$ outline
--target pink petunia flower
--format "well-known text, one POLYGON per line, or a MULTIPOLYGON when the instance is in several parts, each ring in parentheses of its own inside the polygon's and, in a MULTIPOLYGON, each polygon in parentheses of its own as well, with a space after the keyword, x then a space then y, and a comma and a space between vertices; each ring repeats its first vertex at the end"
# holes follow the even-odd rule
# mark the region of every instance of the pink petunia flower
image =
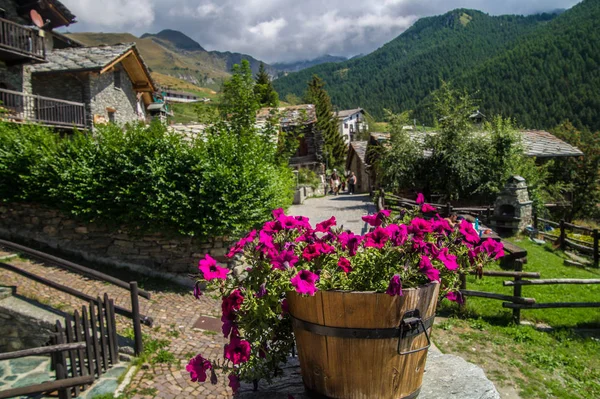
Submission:
POLYGON ((306 230, 310 231, 312 230, 312 226, 310 225, 309 220, 307 217, 301 216, 296 216, 295 218, 298 222, 298 226, 303 228, 306 230))
POLYGON ((295 217, 291 216, 282 215, 277 218, 277 220, 283 229, 288 230, 296 229, 298 227, 299 223, 297 219, 295 217))
POLYGON ((340 258, 337 265, 346 273, 348 273, 352 271, 354 269, 351 267, 351 263, 347 258, 343 257, 340 257, 340 258))
POLYGON ((376 227, 380 227, 383 222, 383 221, 391 215, 391 211, 387 210, 381 210, 376 214, 363 216, 362 219, 364 221, 371 226, 376 227))
POLYGON ((206 254, 205 258, 199 261, 199 269, 202 273, 205 280, 209 281, 215 279, 226 279, 229 272, 229 269, 217 266, 217 262, 210 255, 206 254))
POLYGON ((402 284, 401 280, 400 275, 396 274, 391 279, 388 287, 385 293, 391 296, 401 296, 403 295, 402 288, 402 284))
POLYGON ((439 260, 445 265, 448 270, 457 270, 459 267, 456 255, 451 254, 450 255, 448 247, 443 247, 436 256, 438 260, 439 260))
POLYGON ((463 219, 460 224, 459 226, 459 230, 461 234, 465 237, 465 241, 472 244, 478 243, 480 240, 478 233, 476 232, 471 223, 464 219, 463 219))
POLYGON ((401 246, 405 242, 408 237, 408 230, 407 226, 403 224, 401 225, 391 224, 386 227, 386 230, 394 246, 401 246))
POLYGON ((244 301, 244 297, 239 289, 235 289, 230 295, 222 299, 222 314, 229 315, 238 310, 239 310, 244 301))
POLYGON ((432 226, 430 222, 424 219, 420 218, 412 219, 408 228, 409 233, 410 233, 417 237, 421 237, 425 235, 424 234, 432 232, 432 226))
POLYGON ((240 387, 240 381, 239 379, 236 375, 232 374, 231 374, 228 376, 229 380, 229 386, 232 390, 234 394, 236 394, 240 387))
POLYGON ((437 210, 437 209, 429 204, 425 203, 421 205, 421 212, 424 213, 429 213, 436 212, 437 210))
POLYGON ((387 230, 385 228, 377 227, 374 231, 365 235, 365 247, 371 247, 380 249, 384 247, 386 242, 388 241, 390 237, 387 230))
POLYGON ((235 365, 247 362, 249 359, 251 351, 251 346, 249 342, 241 339, 236 336, 231 338, 229 344, 225 345, 224 352, 224 357, 229 360, 235 365))
POLYGON ((266 288, 266 283, 262 283, 259 288, 255 294, 255 295, 257 298, 261 298, 265 296, 268 292, 266 288))
POLYGON ((343 232, 337 236, 337 240, 341 245, 343 249, 349 252, 350 256, 354 256, 363 238, 363 237, 359 235, 355 235, 354 233, 350 232, 343 232))
POLYGON ((244 238, 240 239, 233 247, 232 246, 229 252, 226 256, 228 258, 232 258, 236 254, 242 252, 247 244, 250 243, 256 238, 257 232, 256 230, 252 230, 251 232, 247 234, 244 238))
POLYGON ((284 250, 273 258, 271 262, 273 269, 286 270, 289 268, 294 266, 300 259, 295 255, 293 250, 284 250))
POLYGON ((437 214, 437 219, 433 221, 432 220, 431 226, 432 224, 432 230, 437 233, 447 235, 447 233, 454 231, 447 220, 442 218, 438 215, 437 214))
POLYGON ((459 304, 464 304, 464 297, 462 293, 460 292, 449 292, 446 296, 447 299, 451 301, 456 302, 459 304))
POLYGON ((322 243, 321 246, 321 253, 323 254, 327 254, 334 253, 336 250, 337 249, 333 246, 326 243, 322 243))
POLYGON ((291 283, 297 292, 301 294, 307 294, 313 296, 317 290, 315 283, 319 279, 318 275, 308 270, 302 270, 291 279, 291 283))
POLYGON ((336 225, 336 220, 334 216, 331 217, 331 218, 322 222, 317 224, 315 230, 315 231, 320 232, 329 232, 331 228, 332 227, 336 225))
POLYGON ((421 193, 420 192, 417 196, 416 200, 416 204, 419 205, 424 204, 425 202, 425 198, 423 194, 421 193))
POLYGON ((496 241, 491 238, 487 238, 477 249, 479 253, 480 252, 486 253, 489 257, 497 260, 498 259, 504 256, 504 247, 502 243, 496 241))
POLYGON ((420 271, 428 277, 430 281, 439 281, 440 279, 439 275, 439 271, 433 267, 430 260, 426 255, 422 255, 421 260, 419 264, 420 271))
POLYGON ((272 236, 263 230, 261 230, 259 234, 259 242, 256 248, 261 252, 264 254, 267 254, 271 251, 275 251, 275 247, 272 236))
POLYGON ((283 299, 283 301, 281 303, 282 312, 282 316, 288 313, 289 313, 289 309, 287 299, 283 299))
POLYGON ((281 216, 285 214, 283 208, 277 208, 279 209, 274 209, 272 212, 273 219, 277 219, 281 216))
POLYGON ((206 382, 206 370, 212 369, 212 365, 209 361, 205 359, 199 354, 192 358, 186 366, 186 371, 190 372, 190 377, 192 382, 206 382))
POLYGON ((322 245, 319 243, 312 243, 314 244, 310 244, 304 248, 302 255, 304 259, 310 262, 311 261, 322 254, 322 245))
POLYGON ((296 238, 295 242, 306 242, 310 244, 314 243, 316 239, 314 232, 307 230, 305 233, 296 238))

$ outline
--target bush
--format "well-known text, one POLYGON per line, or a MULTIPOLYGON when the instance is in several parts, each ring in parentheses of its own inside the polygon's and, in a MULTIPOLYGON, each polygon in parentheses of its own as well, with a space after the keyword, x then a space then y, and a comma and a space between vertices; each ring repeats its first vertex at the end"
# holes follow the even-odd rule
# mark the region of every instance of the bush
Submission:
POLYGON ((102 221, 155 231, 165 230, 204 237, 240 233, 268 219, 271 210, 292 203, 293 178, 290 169, 276 163, 274 144, 255 134, 240 134, 234 129, 213 129, 202 139, 187 141, 178 135, 170 133, 160 123, 149 126, 131 125, 123 129, 113 125, 101 126, 94 135, 79 133, 63 138, 51 130, 36 126, 20 126, 2 123, 0 127, 0 202, 19 201, 34 202, 58 208, 87 221, 102 221))
POLYGON ((317 189, 322 183, 321 179, 317 175, 314 171, 306 168, 300 168, 298 171, 298 185, 304 185, 312 187, 313 189, 317 189))

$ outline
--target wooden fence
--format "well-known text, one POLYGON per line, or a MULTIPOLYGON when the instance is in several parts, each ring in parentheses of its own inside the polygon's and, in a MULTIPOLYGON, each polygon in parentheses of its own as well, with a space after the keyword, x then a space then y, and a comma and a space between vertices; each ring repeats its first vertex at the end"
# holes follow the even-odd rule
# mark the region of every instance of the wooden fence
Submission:
POLYGON ((35 348, 0 354, 0 360, 4 360, 49 354, 52 356, 52 368, 55 372, 56 380, 34 385, 9 389, 0 392, 0 399, 28 395, 57 391, 60 399, 76 397, 104 373, 119 362, 117 334, 116 330, 115 307, 113 302, 106 293, 102 300, 99 296, 87 306, 82 306, 80 315, 78 311, 74 311, 74 316, 66 315, 64 328, 58 320, 55 326, 55 333, 51 338, 51 346, 35 348))
POLYGON ((589 256, 592 258, 594 267, 600 267, 600 250, 599 246, 600 238, 600 233, 598 229, 594 229, 565 222, 563 219, 557 222, 541 218, 534 214, 533 227, 538 233, 544 237, 555 242, 564 250, 570 248, 589 256), (568 231, 581 232, 591 237, 593 241, 592 243, 566 236, 568 231), (544 226, 549 226, 559 230, 558 236, 547 233, 543 228, 539 229, 540 223, 544 226))

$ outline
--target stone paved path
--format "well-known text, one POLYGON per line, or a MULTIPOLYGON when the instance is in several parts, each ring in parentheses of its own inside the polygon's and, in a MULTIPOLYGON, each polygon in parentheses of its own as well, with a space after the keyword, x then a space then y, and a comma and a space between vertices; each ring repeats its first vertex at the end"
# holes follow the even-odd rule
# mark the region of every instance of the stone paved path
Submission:
MULTIPOLYGON (((220 306, 216 301, 206 296, 197 301, 188 289, 179 287, 167 282, 162 283, 148 281, 145 288, 152 293, 152 300, 140 299, 141 313, 152 317, 154 321, 154 328, 143 326, 143 332, 156 339, 165 339, 169 341, 169 345, 166 349, 175 355, 177 361, 173 364, 149 364, 147 368, 138 371, 128 389, 133 399, 150 398, 170 399, 183 397, 190 398, 232 398, 231 390, 226 385, 226 378, 221 377, 218 385, 192 383, 185 368, 189 358, 199 353, 212 360, 222 358, 224 340, 221 334, 194 329, 193 325, 200 315, 220 316, 220 306)), ((61 284, 75 288, 89 295, 98 296, 106 292, 117 304, 130 309, 129 291, 112 285, 30 260, 18 259, 9 263, 61 284)), ((85 304, 82 300, 30 280, 20 275, 0 268, 0 285, 18 286, 17 294, 34 299, 41 303, 57 308, 70 313, 85 304)), ((124 334, 131 326, 131 321, 117 314, 117 326, 120 334, 124 334)), ((140 276, 117 276, 122 279, 139 279, 140 276)), ((0 249, 0 257, 9 253, 0 249)))
POLYGON ((376 208, 371 198, 368 194, 351 195, 345 194, 341 194, 337 196, 328 195, 320 198, 309 198, 305 200, 304 204, 292 206, 288 212, 288 214, 296 216, 302 215, 308 217, 313 225, 329 218, 335 215, 338 226, 342 225, 346 228, 351 230, 356 234, 363 234, 367 231, 367 227, 366 223, 362 221, 361 217, 370 213, 374 213, 376 208))

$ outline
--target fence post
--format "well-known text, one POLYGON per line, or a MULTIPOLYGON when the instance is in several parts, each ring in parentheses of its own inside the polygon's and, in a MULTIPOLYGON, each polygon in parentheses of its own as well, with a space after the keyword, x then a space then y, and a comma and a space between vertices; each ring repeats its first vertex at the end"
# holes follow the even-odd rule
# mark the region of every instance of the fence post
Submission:
POLYGON ((566 247, 566 238, 565 223, 564 219, 561 219, 560 222, 560 239, 559 243, 560 245, 560 249, 564 250, 566 247))
POLYGON ((385 199, 384 201, 385 192, 383 188, 380 188, 379 193, 379 197, 377 203, 377 211, 380 211, 384 209, 385 207, 385 199))
POLYGON ((452 213, 452 206, 450 202, 447 202, 446 207, 446 215, 445 215, 446 217, 450 217, 452 213))
POLYGON ((537 212, 534 211, 533 218, 533 225, 534 231, 538 229, 538 216, 537 212))
POLYGON ((600 265, 600 253, 599 242, 600 238, 598 229, 594 229, 593 234, 594 240, 593 249, 593 263, 595 267, 599 267, 600 265))
POLYGON ((489 227, 491 224, 491 207, 488 206, 487 208, 486 219, 486 223, 489 227))
MULTIPOLYGON (((521 258, 519 259, 515 259, 513 263, 514 263, 514 272, 521 272, 523 269, 523 260, 526 258, 521 258)), ((521 309, 513 308, 513 321, 516 325, 520 325, 520 315, 521 309)), ((515 284, 513 288, 513 297, 521 297, 522 293, 522 286, 515 284)), ((515 276, 513 281, 519 281, 523 278, 515 276)))
POLYGON ((140 315, 139 306, 138 289, 137 282, 133 281, 134 282, 130 282, 130 289, 132 308, 133 322, 134 334, 135 346, 134 344, 135 355, 138 356, 143 352, 143 345, 142 336, 140 315))

